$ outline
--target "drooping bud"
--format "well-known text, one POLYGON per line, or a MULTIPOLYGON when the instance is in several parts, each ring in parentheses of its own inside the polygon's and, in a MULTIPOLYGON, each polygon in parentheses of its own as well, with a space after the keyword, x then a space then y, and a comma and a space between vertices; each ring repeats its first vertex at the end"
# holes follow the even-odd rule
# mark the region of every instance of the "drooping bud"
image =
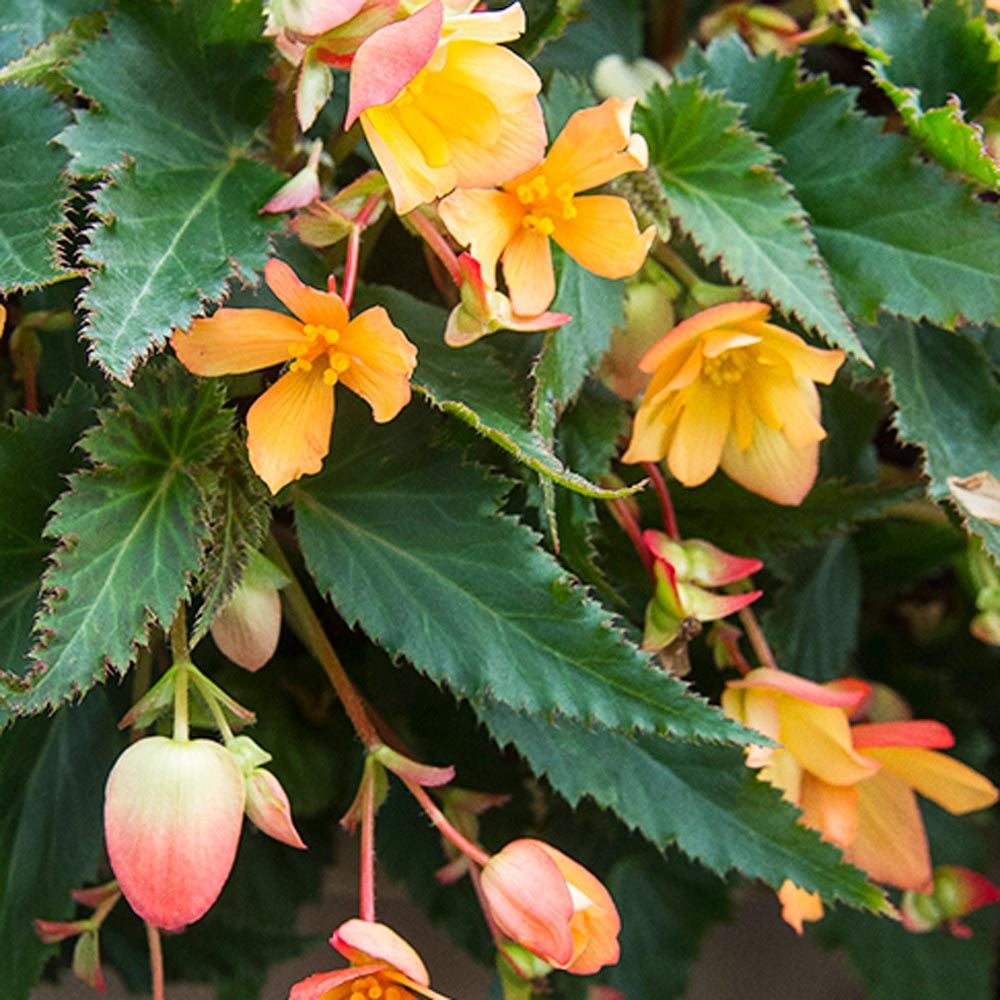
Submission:
POLYGON ((641 102, 644 95, 655 85, 668 86, 671 79, 668 72, 663 65, 648 58, 640 58, 628 63, 620 54, 611 54, 600 59, 595 66, 591 78, 594 89, 599 98, 617 97, 621 99, 636 98, 641 102))
POLYGON ((245 799, 243 776, 233 756, 218 743, 209 740, 179 741, 156 735, 136 742, 121 755, 112 770, 106 786, 104 814, 105 836, 110 862, 121 889, 133 910, 143 919, 164 930, 177 930, 201 918, 216 901, 233 866, 240 835, 245 799))
POLYGON ((912 932, 921 933, 930 931, 942 925, 955 937, 969 937, 973 932, 959 919, 983 907, 1000 901, 1000 889, 986 877, 970 869, 959 866, 945 865, 934 868, 933 888, 930 893, 905 892, 900 907, 903 925, 912 932))
POLYGON ((303 207, 320 198, 321 189, 318 171, 323 145, 321 140, 316 140, 312 143, 306 165, 278 190, 260 210, 260 214, 271 214, 282 213, 303 207))
POLYGON ((215 616, 210 627, 212 636, 219 649, 236 664, 252 672, 258 670, 270 660, 276 650, 280 636, 281 612, 279 589, 288 582, 287 577, 260 553, 253 552, 242 580, 234 594, 215 616))
POLYGON ((482 894, 491 919, 503 934, 548 964, 575 974, 588 975, 618 961, 620 919, 613 901, 602 883, 585 868, 558 850, 540 841, 526 838, 511 842, 486 864, 481 873, 482 894))
POLYGON ((688 582, 704 587, 715 587, 733 583, 757 572, 763 567, 762 560, 731 555, 702 539, 675 540, 660 531, 648 530, 643 533, 643 540, 657 559, 670 563, 680 581, 688 582))

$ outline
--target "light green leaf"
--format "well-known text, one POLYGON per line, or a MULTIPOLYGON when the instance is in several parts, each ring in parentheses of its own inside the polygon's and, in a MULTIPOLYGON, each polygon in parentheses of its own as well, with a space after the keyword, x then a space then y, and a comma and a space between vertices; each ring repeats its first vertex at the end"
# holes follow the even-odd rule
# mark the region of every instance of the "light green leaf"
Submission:
POLYGON ((266 47, 257 44, 246 17, 234 19, 245 28, 241 38, 217 43, 219 9, 230 8, 229 0, 202 0, 177 7, 164 3, 125 3, 110 20, 108 33, 85 49, 67 75, 75 85, 97 103, 60 137, 73 154, 72 170, 83 175, 107 174, 111 182, 101 189, 95 207, 103 223, 91 231, 83 256, 96 267, 81 302, 90 315, 85 332, 94 360, 116 377, 127 381, 136 364, 176 326, 184 327, 209 302, 222 298, 227 279, 236 275, 249 282, 268 256, 268 235, 280 229, 281 221, 257 212, 285 177, 249 154, 255 131, 267 114, 266 47))
POLYGON ((746 767, 737 748, 674 742, 657 736, 611 733, 597 726, 587 729, 564 719, 555 724, 537 716, 518 714, 504 706, 486 703, 473 706, 499 745, 513 744, 533 769, 573 806, 589 797, 662 849, 675 843, 684 853, 722 875, 734 870, 778 888, 786 878, 830 900, 837 899, 875 912, 884 908, 884 895, 859 871, 842 862, 839 851, 796 822, 797 811, 746 767))
POLYGON ((21 715, 50 709, 103 681, 110 666, 123 674, 146 639, 150 622, 169 625, 179 601, 188 595, 191 575, 199 569, 206 536, 206 499, 198 480, 224 447, 232 421, 217 385, 193 379, 173 364, 167 371, 145 373, 133 392, 120 392, 111 405, 99 412, 99 424, 81 441, 95 468, 70 476, 70 488, 58 501, 45 533, 60 541, 43 582, 43 603, 37 619, 29 689, 9 697, 9 707, 21 715))
POLYGON ((747 106, 743 117, 783 158, 782 173, 809 216, 818 247, 830 270, 838 296, 852 318, 871 320, 880 309, 952 327, 960 319, 977 324, 1000 319, 1000 233, 995 206, 976 200, 966 186, 948 181, 938 168, 916 160, 913 140, 882 132, 880 122, 855 110, 856 92, 818 79, 800 81, 796 59, 754 58, 737 39, 716 40, 705 53, 692 49, 677 71, 686 78, 702 74, 705 86, 724 91, 729 99, 747 106))
POLYGON ((70 889, 95 881, 103 843, 101 812, 103 786, 120 741, 104 692, 97 692, 80 705, 58 714, 55 718, 22 720, 0 739, 0 837, 0 933, 5 945, 0 951, 0 980, 5 1000, 28 1000, 46 961, 56 950, 38 940, 31 921, 37 916, 56 921, 70 919, 76 908, 69 894, 70 889))
POLYGON ((332 451, 323 474, 294 486, 296 526, 306 564, 319 587, 349 623, 358 625, 393 656, 403 656, 435 682, 447 685, 457 696, 475 701, 488 696, 520 709, 600 722, 614 728, 668 731, 685 738, 741 741, 749 736, 676 680, 649 667, 648 659, 617 630, 609 614, 592 600, 538 544, 534 532, 499 512, 499 500, 510 484, 500 479, 487 480, 479 469, 461 465, 458 455, 429 447, 434 424, 427 413, 413 405, 388 428, 339 412, 332 451))
POLYGON ((369 286, 360 290, 357 299, 359 307, 381 303, 419 349, 418 365, 413 378, 414 387, 434 405, 463 421, 531 469, 568 489, 585 495, 604 498, 623 495, 635 490, 606 490, 566 467, 536 430, 527 427, 527 415, 510 376, 493 355, 488 344, 480 342, 461 349, 450 348, 442 341, 447 314, 440 308, 418 300, 394 288, 369 286))
MULTIPOLYGON (((893 399, 898 408, 894 419, 899 437, 923 449, 930 496, 938 500, 949 497, 948 476, 966 477, 984 470, 1000 470, 1000 386, 981 347, 966 336, 923 325, 916 326, 900 319, 884 317, 877 327, 861 329, 863 341, 879 366, 888 374, 893 399)), ((995 558, 1000 559, 1000 526, 970 516, 965 520, 970 530, 982 536, 995 558)))
POLYGON ((739 108, 691 80, 651 91, 647 107, 640 108, 636 121, 650 143, 650 160, 661 182, 670 210, 708 259, 719 259, 723 269, 757 296, 766 297, 835 344, 862 358, 864 354, 835 294, 800 205, 787 182, 776 173, 776 154, 741 125, 739 108))
POLYGON ((65 126, 69 116, 43 89, 0 86, 0 204, 0 292, 28 288, 64 278, 68 273, 57 260, 56 239, 68 190, 63 175, 67 162, 66 154, 50 142, 65 126))

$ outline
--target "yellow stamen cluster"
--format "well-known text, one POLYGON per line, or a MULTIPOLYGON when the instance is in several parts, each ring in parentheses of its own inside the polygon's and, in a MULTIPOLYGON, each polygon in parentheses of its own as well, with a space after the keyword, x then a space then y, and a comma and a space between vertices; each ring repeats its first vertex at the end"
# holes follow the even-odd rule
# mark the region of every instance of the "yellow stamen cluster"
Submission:
POLYGON ((348 988, 351 992, 338 993, 334 992, 331 997, 344 1000, 413 1000, 413 995, 410 991, 394 985, 385 983, 374 976, 367 976, 350 984, 348 988))
POLYGON ((554 217, 569 221, 578 215, 577 209, 573 203, 574 193, 569 184, 563 183, 552 192, 547 179, 543 174, 538 174, 529 182, 518 184, 515 193, 520 203, 526 207, 531 206, 532 210, 524 215, 521 224, 523 228, 540 233, 545 236, 551 236, 555 229, 554 217))
POLYGON ((702 375, 718 386, 740 382, 744 377, 753 360, 752 352, 742 349, 726 351, 716 357, 703 359, 702 375))
POLYGON ((335 329, 315 324, 305 324, 303 328, 304 340, 291 342, 288 346, 289 355, 293 358, 289 371, 309 373, 316 362, 325 356, 328 366, 323 373, 323 382, 331 387, 339 381, 340 377, 351 365, 350 356, 335 347, 340 339, 340 332, 335 329))

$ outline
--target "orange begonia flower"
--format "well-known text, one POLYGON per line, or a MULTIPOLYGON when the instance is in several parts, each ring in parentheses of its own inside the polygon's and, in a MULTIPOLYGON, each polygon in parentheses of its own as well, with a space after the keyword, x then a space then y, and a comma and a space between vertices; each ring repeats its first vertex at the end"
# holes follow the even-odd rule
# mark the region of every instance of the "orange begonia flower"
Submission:
POLYGON ((244 373, 291 361, 288 369, 251 407, 247 417, 249 455, 252 466, 274 494, 300 476, 318 472, 329 449, 334 407, 334 387, 339 381, 370 404, 376 423, 392 420, 411 399, 410 377, 416 365, 417 349, 392 322, 383 307, 372 307, 351 320, 340 296, 304 285, 286 263, 270 259, 264 270, 268 287, 295 316, 264 309, 219 309, 211 318, 194 320, 189 333, 175 331, 171 343, 181 362, 195 374, 209 376, 244 373))
POLYGON ((498 43, 516 39, 525 28, 525 17, 519 3, 499 12, 471 13, 445 19, 441 0, 433 0, 409 17, 378 30, 360 46, 352 64, 350 102, 345 127, 360 119, 366 138, 392 190, 397 212, 402 215, 459 187, 482 187, 497 184, 526 170, 542 158, 546 140, 544 122, 537 96, 542 85, 532 66, 498 43))
POLYGON ((442 995, 430 989, 427 969, 417 953, 402 937, 385 925, 378 922, 350 919, 336 929, 329 943, 352 963, 348 968, 325 973, 317 973, 293 985, 288 1000, 414 1000, 419 996, 433 1000, 449 1000, 442 995))
POLYGON ((666 458, 670 471, 685 487, 705 483, 720 466, 728 476, 747 489, 780 504, 798 505, 810 490, 818 473, 818 445, 826 434, 820 423, 820 401, 814 383, 830 384, 844 359, 844 351, 812 348, 795 335, 767 321, 771 307, 759 302, 735 302, 708 308, 676 326, 641 358, 640 369, 654 374, 636 414, 631 441, 622 461, 635 463, 666 458))
POLYGON ((481 872, 482 895, 492 920, 503 934, 551 966, 576 974, 590 975, 607 965, 617 963, 619 956, 618 936, 621 922, 613 901, 602 883, 583 866, 548 844, 534 839, 523 838, 512 842, 491 858, 481 872))
POLYGON ((642 267, 654 235, 652 226, 641 234, 627 200, 621 197, 606 195, 576 196, 604 184, 626 172, 645 169, 649 158, 644 138, 630 132, 630 116, 635 101, 610 98, 598 106, 574 113, 542 162, 496 189, 458 190, 439 205, 442 220, 459 243, 468 246, 487 276, 493 275, 500 260, 514 311, 525 316, 544 312, 555 297, 555 281, 549 239, 553 240, 584 268, 607 278, 625 278, 642 267))

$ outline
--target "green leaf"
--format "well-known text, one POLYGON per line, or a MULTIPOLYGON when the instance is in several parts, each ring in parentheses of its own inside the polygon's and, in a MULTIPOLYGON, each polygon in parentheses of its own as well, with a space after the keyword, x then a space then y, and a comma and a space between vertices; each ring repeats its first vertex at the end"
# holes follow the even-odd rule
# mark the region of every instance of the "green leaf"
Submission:
POLYGON ((0 428, 0 577, 4 582, 0 605, 0 728, 6 720, 3 709, 5 682, 10 683, 6 671, 21 664, 31 648, 32 625, 41 581, 50 547, 42 538, 49 508, 64 487, 64 478, 75 468, 74 445, 93 418, 94 395, 88 388, 78 382, 44 417, 16 415, 13 425, 0 428))
POLYGON ((254 133, 267 114, 266 46, 256 45, 250 24, 242 37, 221 44, 214 41, 220 9, 230 9, 229 0, 200 0, 175 7, 166 3, 127 3, 110 19, 108 33, 84 50, 68 74, 73 84, 97 103, 60 137, 73 154, 72 170, 82 175, 106 174, 111 181, 98 194, 95 208, 103 223, 91 231, 84 256, 96 267, 81 302, 90 315, 85 332, 94 360, 116 377, 127 381, 135 365, 176 326, 182 327, 209 302, 222 298, 229 277, 251 280, 267 261, 268 235, 280 229, 281 221, 257 213, 284 176, 249 155, 254 133))
POLYGON ((71 18, 85 16, 104 6, 102 0, 4 0, 0 13, 0 65, 20 56, 28 49, 41 44, 50 34, 65 28, 71 18))
POLYGON ((414 387, 435 406, 460 419, 534 471, 553 480, 568 489, 589 496, 607 498, 635 491, 605 489, 567 468, 537 431, 528 427, 526 414, 510 375, 495 358, 488 345, 480 342, 458 350, 444 344, 443 335, 446 319, 444 310, 416 299, 401 290, 380 286, 368 286, 358 291, 358 308, 381 303, 419 349, 419 362, 413 378, 414 387))
POLYGON ((788 581, 777 594, 775 608, 765 616, 763 624, 768 638, 783 669, 822 682, 844 676, 850 657, 857 647, 862 595, 861 571, 857 547, 850 537, 841 535, 820 549, 808 548, 767 568, 788 581))
POLYGON ((647 97, 648 106, 639 110, 638 124, 650 143, 650 159, 660 180, 671 211, 708 259, 718 259, 730 277, 745 284, 754 295, 766 297, 832 342, 863 358, 863 351, 837 299, 802 210, 789 185, 776 172, 776 153, 741 126, 740 109, 692 80, 653 90, 647 97))
POLYGON ((55 32, 44 42, 0 68, 0 84, 15 83, 23 85, 42 85, 51 92, 68 96, 72 95, 72 89, 61 72, 77 54, 82 43, 93 40, 106 25, 106 17, 98 11, 83 17, 75 18, 63 29, 55 32))
POLYGON ((70 488, 57 502, 46 533, 60 542, 43 580, 43 603, 37 619, 29 689, 9 698, 9 704, 17 713, 36 713, 53 707, 103 681, 110 666, 123 674, 147 639, 150 623, 170 624, 179 601, 188 596, 191 577, 199 568, 207 532, 208 505, 199 478, 225 445, 232 420, 217 384, 195 380, 172 364, 166 371, 144 373, 134 392, 119 391, 111 406, 100 411, 98 424, 81 441, 95 468, 70 476, 70 488))
POLYGON ((737 748, 680 743, 649 735, 629 736, 595 727, 587 729, 563 719, 557 725, 536 716, 519 714, 502 705, 481 703, 473 707, 499 744, 513 744, 535 773, 546 778, 555 790, 573 806, 586 797, 616 814, 627 827, 637 830, 659 849, 675 844, 687 855, 722 875, 734 870, 778 888, 786 878, 828 900, 839 899, 851 905, 880 912, 884 907, 883 893, 858 870, 841 862, 839 851, 796 822, 797 811, 747 769, 737 748))
MULTIPOLYGON (((1000 388, 982 347, 963 334, 955 334, 926 325, 916 326, 900 319, 883 317, 878 326, 858 331, 878 366, 888 374, 893 399, 898 408, 894 421, 900 438, 919 447, 924 451, 924 469, 929 477, 928 492, 937 501, 948 496, 948 476, 966 477, 980 471, 1000 469, 1000 388)), ((978 518, 966 517, 967 528, 983 537, 994 557, 1000 560, 1000 527, 978 518)))
POLYGON ((837 535, 856 523, 879 518, 891 507, 919 496, 919 488, 912 486, 883 486, 877 483, 847 484, 835 481, 819 481, 798 508, 780 507, 743 489, 721 476, 716 476, 709 484, 692 489, 676 490, 673 496, 679 519, 687 536, 708 538, 728 551, 767 558, 800 546, 837 535))
POLYGON ((706 86, 724 91, 728 99, 746 105, 744 118, 783 158, 782 172, 809 217, 819 250, 829 267, 838 296, 852 318, 871 320, 879 309, 952 327, 960 317, 977 324, 1000 319, 1000 228, 995 207, 975 199, 968 187, 948 181, 938 168, 916 160, 913 140, 882 132, 880 122, 855 110, 857 92, 819 79, 800 81, 796 59, 754 58, 738 40, 716 40, 704 54, 692 48, 678 70, 685 78, 702 75, 706 86))
POLYGON ((749 735, 672 678, 649 667, 647 658, 616 629, 608 614, 537 545, 537 535, 497 509, 509 483, 462 464, 456 454, 429 447, 434 423, 418 408, 412 407, 390 427, 379 427, 363 416, 361 425, 342 412, 336 421, 332 456, 321 475, 293 487, 297 531, 308 568, 320 589, 349 623, 358 625, 393 656, 405 656, 413 665, 459 697, 476 700, 489 696, 517 708, 603 722, 609 727, 669 731, 685 738, 742 741, 749 735))
POLYGON ((527 17, 527 30, 517 41, 514 47, 522 56, 529 59, 537 55, 547 44, 557 41, 563 34, 572 21, 580 17, 582 13, 583 0, 525 0, 524 5, 527 17))
POLYGON ((0 789, 4 808, 0 813, 0 934, 5 945, 0 951, 0 980, 5 1000, 27 1000, 53 948, 40 943, 31 924, 35 916, 55 920, 69 919, 76 909, 68 890, 96 879, 103 841, 101 813, 104 783, 120 741, 105 697, 100 691, 75 708, 60 713, 53 719, 22 720, 0 739, 0 789))
POLYGON ((568 27, 560 39, 546 46, 534 62, 540 70, 558 69, 587 76, 591 73, 596 62, 608 53, 617 52, 632 61, 642 55, 643 45, 645 5, 638 0, 586 0, 581 17, 568 27))
POLYGON ((67 162, 66 154, 50 142, 66 125, 69 117, 44 89, 0 86, 0 189, 3 207, 0 211, 0 292, 28 288, 64 278, 67 274, 57 259, 56 239, 68 190, 63 175, 67 162))
POLYGON ((693 965, 699 953, 704 935, 713 924, 729 919, 731 911, 729 892, 723 883, 700 868, 677 859, 645 852, 627 855, 612 868, 607 885, 622 915, 621 960, 609 972, 610 983, 627 997, 667 1000, 684 996, 693 965))

